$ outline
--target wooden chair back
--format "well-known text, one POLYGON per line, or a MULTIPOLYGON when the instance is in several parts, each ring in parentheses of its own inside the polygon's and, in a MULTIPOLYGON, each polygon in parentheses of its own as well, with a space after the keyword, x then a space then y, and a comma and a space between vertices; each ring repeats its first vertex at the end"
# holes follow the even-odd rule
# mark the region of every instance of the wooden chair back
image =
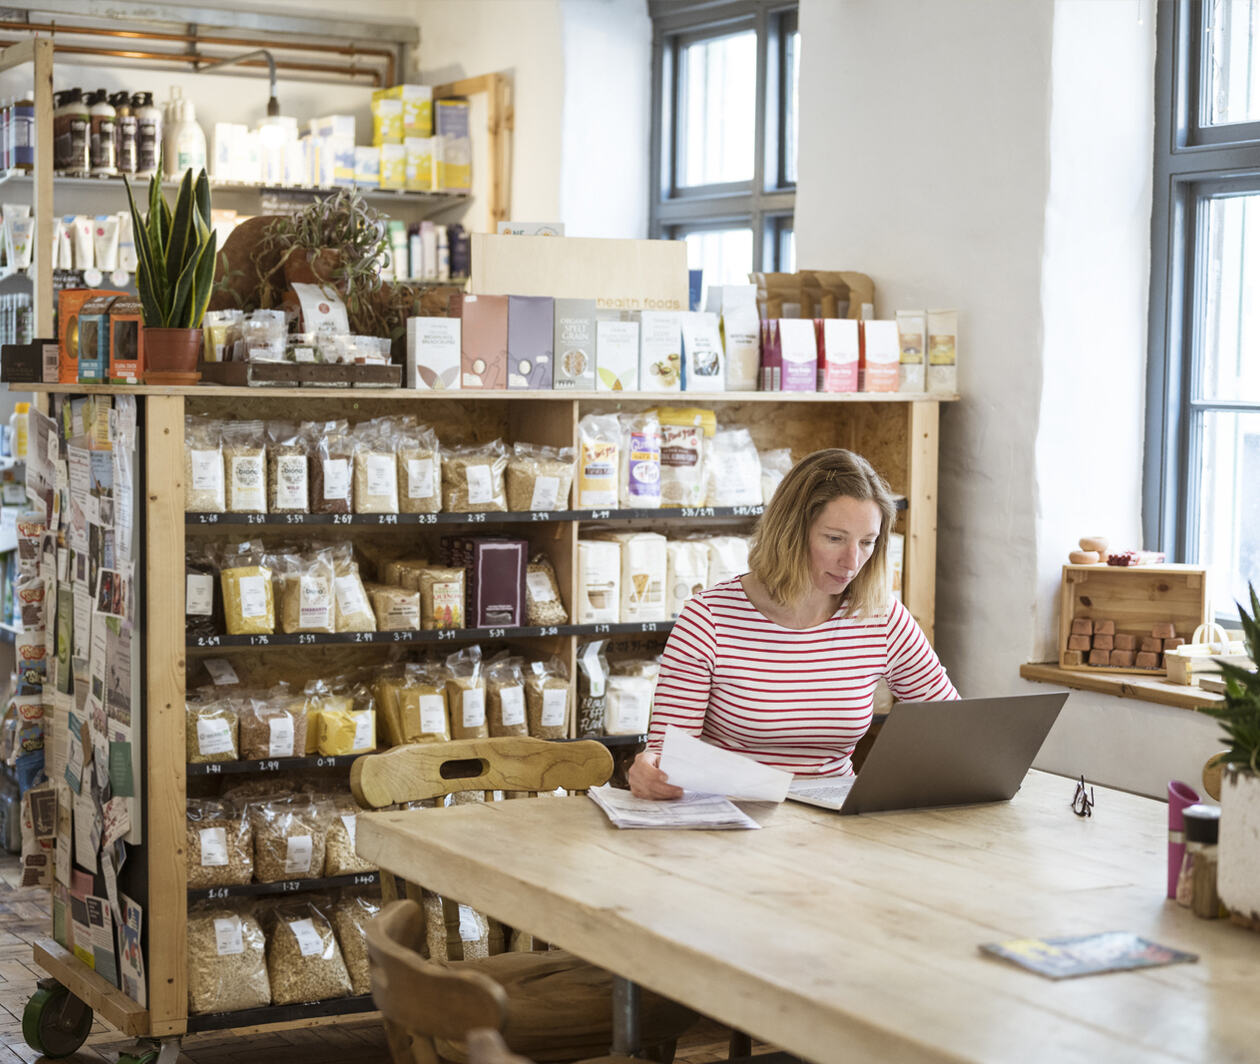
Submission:
POLYGON ((508 999, 504 989, 489 976, 470 970, 443 966, 426 961, 419 951, 423 936, 423 917, 419 905, 408 899, 388 903, 365 927, 374 1002, 382 1013, 394 1064, 437 1064, 438 1058, 433 1039, 463 1040, 469 1031, 478 1028, 502 1029, 507 1017, 508 999))
POLYGON ((549 792, 559 788, 579 792, 605 783, 613 772, 613 760, 608 748, 596 741, 557 742, 527 737, 502 737, 399 746, 379 754, 360 756, 351 767, 351 787, 358 804, 369 809, 470 791, 549 792))
POLYGON ((478 1028, 468 1032, 467 1041, 467 1064, 534 1064, 529 1059, 512 1053, 498 1031, 490 1028, 478 1028))

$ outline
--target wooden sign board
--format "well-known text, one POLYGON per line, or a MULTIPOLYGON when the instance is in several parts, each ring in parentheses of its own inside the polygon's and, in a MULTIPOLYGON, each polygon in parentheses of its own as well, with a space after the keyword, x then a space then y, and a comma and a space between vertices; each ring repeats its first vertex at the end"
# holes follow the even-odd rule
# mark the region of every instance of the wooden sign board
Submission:
POLYGON ((689 288, 685 241, 671 241, 529 236, 503 236, 473 233, 472 237, 471 291, 477 294, 538 296, 595 299, 600 310, 689 310, 689 288))

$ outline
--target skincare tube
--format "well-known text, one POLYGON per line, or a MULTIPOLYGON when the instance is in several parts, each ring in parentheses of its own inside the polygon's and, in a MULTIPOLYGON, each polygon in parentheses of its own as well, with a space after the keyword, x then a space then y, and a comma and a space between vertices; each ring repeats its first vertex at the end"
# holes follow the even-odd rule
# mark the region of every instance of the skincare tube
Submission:
MULTIPOLYGON (((14 223, 22 217, 30 217, 30 205, 4 203, 0 209, 2 213, 1 221, 3 226, 5 262, 8 268, 17 268, 17 257, 14 234, 14 223)), ((26 260, 29 266, 29 250, 26 260)))
POLYGON ((34 225, 34 219, 28 215, 15 218, 6 214, 5 225, 12 252, 11 265, 19 269, 26 269, 30 267, 32 258, 32 245, 34 225))
POLYGON ((117 214, 98 215, 95 220, 94 235, 95 266, 103 272, 111 272, 118 268, 119 236, 119 219, 117 214))
POLYGON ((55 262, 57 268, 69 270, 74 268, 73 257, 73 240, 74 216, 63 216, 58 247, 58 253, 55 262))
POLYGON ((84 215, 75 215, 73 223, 72 237, 73 249, 73 268, 80 270, 92 268, 94 264, 93 241, 94 221, 92 217, 84 215))
POLYGON ((52 228, 52 239, 50 247, 51 263, 51 268, 55 270, 63 268, 61 261, 61 245, 65 228, 64 220, 60 217, 54 217, 52 228))
POLYGON ((134 239, 133 220, 129 210, 118 214, 118 268, 129 273, 136 273, 138 262, 134 239))

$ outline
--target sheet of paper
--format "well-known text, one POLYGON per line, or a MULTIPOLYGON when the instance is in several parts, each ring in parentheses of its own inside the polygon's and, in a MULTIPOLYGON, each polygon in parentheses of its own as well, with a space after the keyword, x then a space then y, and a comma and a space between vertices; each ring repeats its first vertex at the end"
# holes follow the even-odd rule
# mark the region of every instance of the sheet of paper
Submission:
POLYGON ((55 846, 55 861, 54 868, 56 881, 68 887, 71 882, 72 860, 72 793, 67 785, 56 781, 55 786, 57 793, 57 822, 55 846))
POLYGON ((761 826, 725 798, 713 795, 692 794, 673 801, 658 801, 637 798, 628 791, 606 785, 588 790, 588 795, 605 813, 616 827, 635 829, 755 829, 761 826))
POLYGON ((119 928, 120 970, 123 991, 141 1006, 147 1005, 144 963, 140 945, 143 911, 132 899, 124 894, 120 896, 123 915, 119 928))
POLYGON ((792 774, 710 745, 677 728, 668 727, 665 732, 660 765, 671 783, 690 793, 719 795, 753 801, 783 802, 793 778, 792 774))
POLYGON ((73 804, 75 863, 91 872, 95 872, 98 866, 97 853, 100 837, 97 821, 97 814, 90 788, 83 788, 82 793, 74 797, 73 804))

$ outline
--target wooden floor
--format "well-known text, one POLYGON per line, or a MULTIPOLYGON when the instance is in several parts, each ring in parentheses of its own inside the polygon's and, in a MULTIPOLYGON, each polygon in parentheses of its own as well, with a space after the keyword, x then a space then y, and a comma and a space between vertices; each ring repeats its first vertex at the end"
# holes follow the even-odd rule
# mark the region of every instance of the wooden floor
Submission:
MULTIPOLYGON (((43 973, 32 963, 31 941, 50 932, 47 890, 17 888, 20 873, 17 858, 0 852, 0 1064, 46 1060, 27 1046, 21 1034, 21 1014, 43 973)), ((245 1036, 217 1033, 190 1036, 184 1040, 178 1064, 237 1064, 246 1059, 252 1064, 289 1064, 299 1058, 303 1064, 360 1064, 389 1061, 388 1050, 378 1021, 369 1021, 303 1030, 245 1036)), ((680 1044, 676 1064, 707 1064, 727 1058, 727 1029, 706 1021, 693 1030, 680 1044)), ((115 1064, 120 1053, 134 1044, 98 1021, 82 1050, 65 1060, 71 1064, 115 1064)))

